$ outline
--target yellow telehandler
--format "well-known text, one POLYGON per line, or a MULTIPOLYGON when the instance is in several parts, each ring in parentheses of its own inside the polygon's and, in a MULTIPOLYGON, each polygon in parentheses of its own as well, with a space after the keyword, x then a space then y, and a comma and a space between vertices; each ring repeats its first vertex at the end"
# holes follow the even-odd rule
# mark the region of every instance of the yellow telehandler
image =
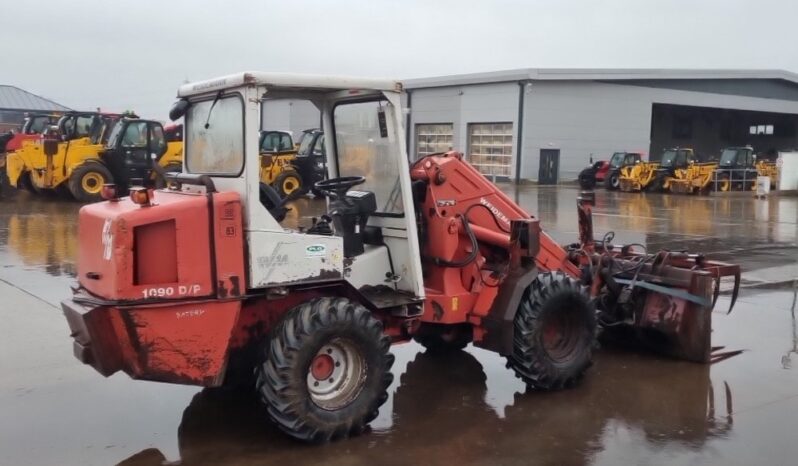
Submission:
MULTIPOLYGON (((155 162, 167 172, 182 172, 182 141, 167 142, 163 126, 157 121, 114 115, 96 115, 88 136, 83 138, 64 137, 65 141, 57 142, 63 138, 59 133, 45 134, 42 140, 27 144, 17 155, 21 162, 9 176, 12 185, 19 186, 27 176, 34 191, 57 190, 71 194, 75 199, 85 202, 99 201, 103 184, 114 184, 123 192, 132 184, 163 186, 163 182, 153 168, 155 162)), ((80 118, 73 123, 66 122, 58 125, 67 135, 75 133, 80 126, 80 118)))

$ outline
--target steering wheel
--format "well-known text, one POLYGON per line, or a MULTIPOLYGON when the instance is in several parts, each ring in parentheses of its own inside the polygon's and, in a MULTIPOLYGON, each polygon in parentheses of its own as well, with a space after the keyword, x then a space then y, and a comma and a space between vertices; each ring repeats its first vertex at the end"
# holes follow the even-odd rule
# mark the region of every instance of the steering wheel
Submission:
POLYGON ((343 198, 348 190, 355 186, 359 185, 365 182, 365 177, 361 176, 344 176, 346 177, 341 177, 318 181, 314 185, 315 188, 324 194, 337 198, 343 198))

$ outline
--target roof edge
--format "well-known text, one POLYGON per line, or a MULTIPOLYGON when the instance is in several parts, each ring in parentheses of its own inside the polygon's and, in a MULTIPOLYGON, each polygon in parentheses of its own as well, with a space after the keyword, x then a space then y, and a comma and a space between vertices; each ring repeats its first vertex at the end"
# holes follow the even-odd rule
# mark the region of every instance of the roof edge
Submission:
MULTIPOLYGON (((0 87, 6 87, 13 88, 19 91, 30 95, 47 102, 53 105, 61 108, 62 109, 51 110, 54 111, 71 111, 71 108, 63 105, 50 99, 37 94, 26 90, 19 87, 15 85, 5 84, 0 84, 0 87)), ((12 108, 7 109, 10 110, 28 110, 30 109, 18 108, 20 109, 12 108)), ((44 111, 50 111, 49 109, 44 111)))
POLYGON ((436 77, 408 79, 402 80, 407 89, 413 89, 507 82, 529 81, 586 80, 626 80, 657 79, 661 80, 680 79, 778 79, 787 81, 798 85, 798 74, 781 69, 676 69, 642 68, 638 69, 562 68, 524 68, 489 72, 462 74, 436 77))

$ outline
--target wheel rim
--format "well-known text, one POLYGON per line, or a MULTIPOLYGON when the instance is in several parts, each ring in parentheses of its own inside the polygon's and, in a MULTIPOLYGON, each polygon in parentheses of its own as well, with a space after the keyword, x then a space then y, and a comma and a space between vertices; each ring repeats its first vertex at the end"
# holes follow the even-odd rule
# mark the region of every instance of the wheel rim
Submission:
POLYGON ((342 408, 352 402, 362 390, 366 376, 366 365, 357 348, 350 340, 336 339, 326 344, 316 353, 307 370, 307 386, 310 397, 314 404, 325 410, 334 410, 342 408))
POLYGON ((287 177, 282 184, 282 189, 285 194, 290 194, 299 188, 299 180, 294 177, 287 177))
POLYGON ((730 189, 730 183, 729 179, 721 179, 720 184, 720 191, 725 192, 729 191, 730 189))
POLYGON ((556 362, 564 362, 568 360, 577 346, 578 338, 578 333, 572 319, 568 316, 566 311, 559 311, 548 318, 543 327, 542 338, 542 344, 544 349, 550 358, 556 362))
POLYGON ((98 173, 94 172, 91 172, 84 175, 81 181, 81 186, 84 192, 91 194, 96 194, 100 192, 104 183, 104 177, 98 173))
POLYGON ((619 178, 617 175, 613 175, 611 179, 611 185, 614 187, 618 187, 620 183, 619 178))

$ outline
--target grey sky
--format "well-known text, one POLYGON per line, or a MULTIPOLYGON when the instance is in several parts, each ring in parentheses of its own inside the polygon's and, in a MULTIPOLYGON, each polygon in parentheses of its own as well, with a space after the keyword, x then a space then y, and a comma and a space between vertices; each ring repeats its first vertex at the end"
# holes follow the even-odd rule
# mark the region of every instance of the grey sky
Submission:
POLYGON ((0 41, 3 45, 0 84, 12 84, 77 109, 136 110, 143 116, 164 118, 180 83, 246 70, 280 71, 398 77, 417 77, 529 67, 770 68, 798 71, 798 50, 794 33, 798 2, 787 0, 574 0, 486 1, 382 0, 299 1, 230 0, 223 2, 176 0, 128 0, 122 1, 54 0, 31 2, 3 2, 0 41))

